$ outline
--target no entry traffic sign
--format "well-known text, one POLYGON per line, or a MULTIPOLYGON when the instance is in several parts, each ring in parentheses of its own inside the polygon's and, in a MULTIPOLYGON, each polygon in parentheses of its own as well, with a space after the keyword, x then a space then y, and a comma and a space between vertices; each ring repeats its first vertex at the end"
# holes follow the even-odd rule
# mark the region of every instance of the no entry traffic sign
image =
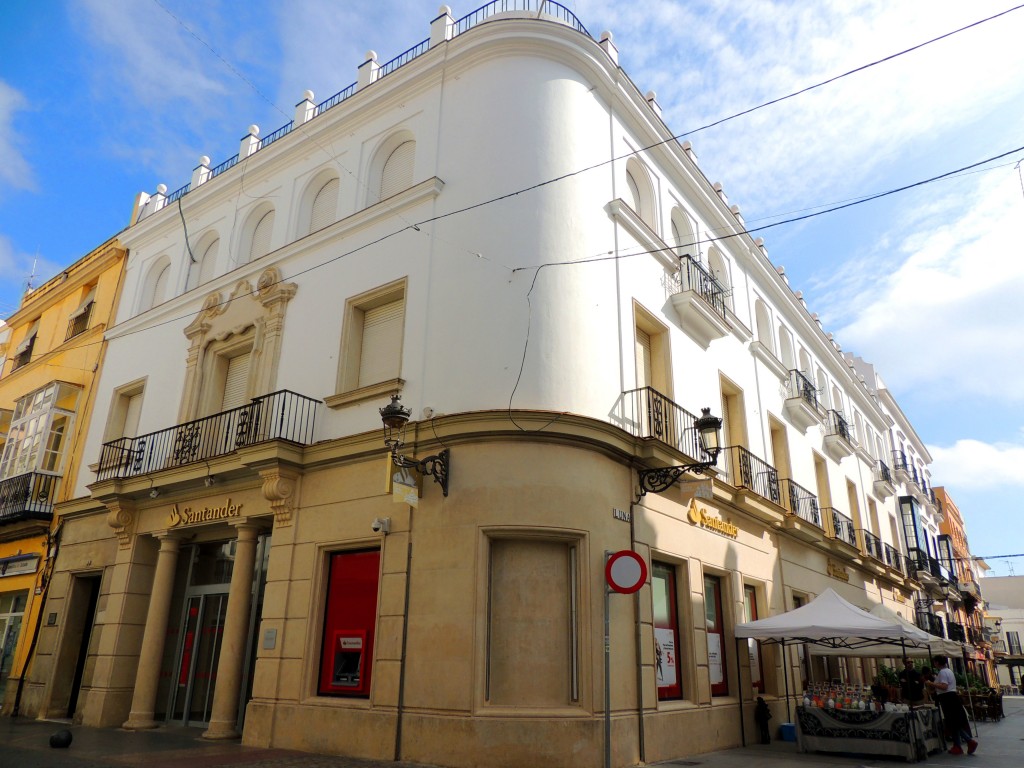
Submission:
POLYGON ((630 594, 639 590, 646 583, 648 572, 647 565, 641 556, 630 550, 622 550, 609 556, 606 565, 605 571, 607 583, 611 589, 619 593, 630 594))

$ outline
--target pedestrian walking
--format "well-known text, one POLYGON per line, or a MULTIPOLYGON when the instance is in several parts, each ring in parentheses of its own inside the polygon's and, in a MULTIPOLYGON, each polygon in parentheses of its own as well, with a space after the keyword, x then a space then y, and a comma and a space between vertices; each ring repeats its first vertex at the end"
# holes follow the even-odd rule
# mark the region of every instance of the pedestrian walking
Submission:
POLYGON ((972 738, 967 714, 957 692, 955 676, 948 667, 948 659, 943 656, 933 657, 933 665, 937 670, 933 681, 927 683, 928 687, 936 692, 936 699, 951 734, 954 746, 949 750, 949 754, 958 755, 964 754, 962 743, 967 742, 967 754, 974 754, 978 747, 978 742, 972 738))

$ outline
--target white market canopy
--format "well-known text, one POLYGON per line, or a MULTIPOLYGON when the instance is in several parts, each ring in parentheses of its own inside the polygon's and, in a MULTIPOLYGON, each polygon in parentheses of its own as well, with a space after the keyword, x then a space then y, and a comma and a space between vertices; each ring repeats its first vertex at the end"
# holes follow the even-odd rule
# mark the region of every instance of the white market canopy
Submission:
POLYGON ((805 605, 786 613, 755 621, 738 624, 734 636, 788 645, 792 644, 811 643, 838 649, 854 650, 871 647, 876 654, 880 645, 892 645, 894 653, 901 653, 904 648, 928 648, 936 638, 912 624, 895 617, 878 616, 852 604, 830 589, 826 589, 823 593, 805 605))
MULTIPOLYGON (((903 655, 916 658, 940 655, 959 658, 963 652, 962 644, 953 641, 928 634, 929 638, 927 645, 915 645, 886 642, 855 649, 842 649, 819 645, 810 645, 809 650, 812 655, 868 657, 889 657, 898 658, 903 655)), ((916 625, 901 616, 884 604, 876 604, 869 613, 892 622, 898 622, 908 627, 919 629, 916 625)))

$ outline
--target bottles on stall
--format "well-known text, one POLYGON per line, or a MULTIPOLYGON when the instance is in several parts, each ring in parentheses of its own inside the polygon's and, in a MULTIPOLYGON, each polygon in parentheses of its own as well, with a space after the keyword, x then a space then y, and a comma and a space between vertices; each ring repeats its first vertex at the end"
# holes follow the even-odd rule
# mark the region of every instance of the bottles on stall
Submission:
POLYGON ((803 706, 807 708, 821 708, 829 710, 848 710, 861 711, 878 709, 868 687, 857 685, 847 685, 843 686, 824 684, 811 684, 803 692, 803 706))

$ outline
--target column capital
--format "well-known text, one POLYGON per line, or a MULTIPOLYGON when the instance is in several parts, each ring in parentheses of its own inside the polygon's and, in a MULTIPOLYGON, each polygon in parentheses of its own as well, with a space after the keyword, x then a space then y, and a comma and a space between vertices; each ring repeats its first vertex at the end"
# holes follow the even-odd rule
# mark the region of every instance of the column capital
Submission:
POLYGON ((119 549, 125 549, 129 546, 132 529, 134 525, 136 508, 134 500, 118 495, 115 495, 100 499, 108 511, 107 520, 108 525, 113 529, 118 541, 119 549))

